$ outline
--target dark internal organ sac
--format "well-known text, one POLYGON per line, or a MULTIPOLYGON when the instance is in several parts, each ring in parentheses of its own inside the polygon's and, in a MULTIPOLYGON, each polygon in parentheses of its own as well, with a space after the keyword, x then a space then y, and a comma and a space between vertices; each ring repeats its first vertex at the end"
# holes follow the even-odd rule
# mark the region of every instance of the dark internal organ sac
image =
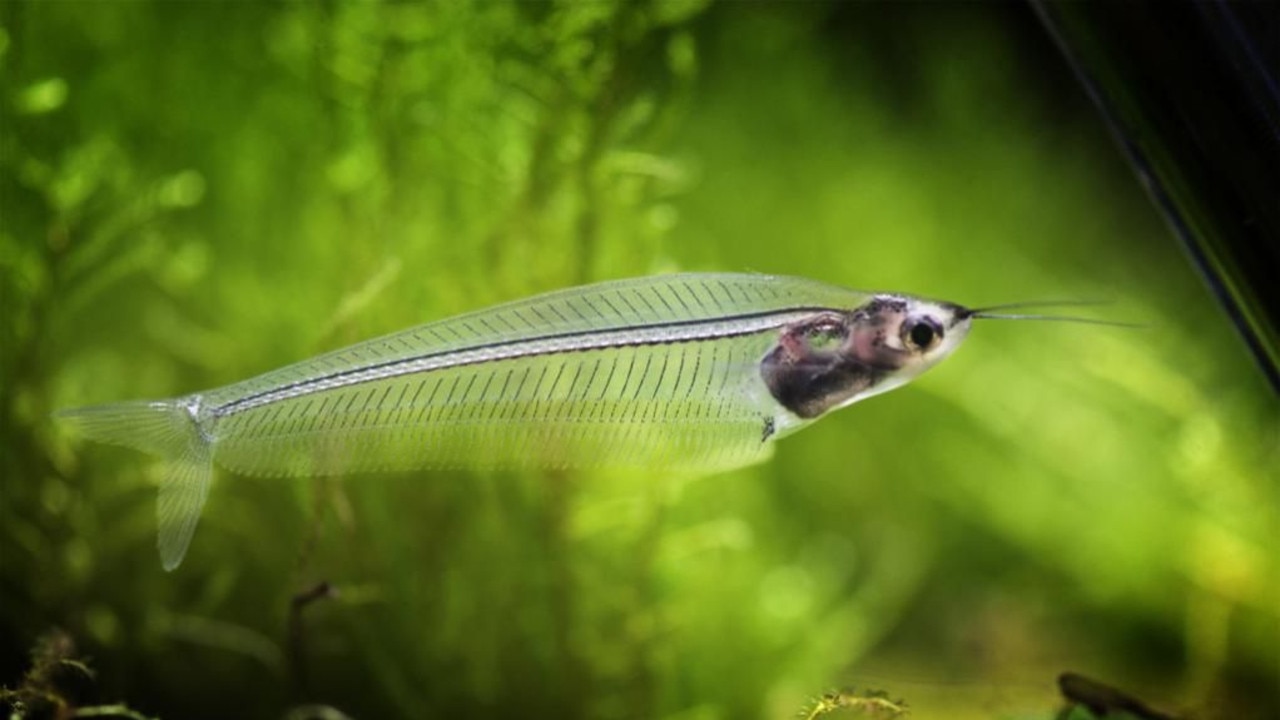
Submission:
POLYGON ((886 346, 885 338, 896 318, 888 318, 882 313, 837 313, 832 311, 783 328, 776 344, 761 361, 761 375, 774 398, 799 418, 811 419, 843 404, 875 387, 888 375, 900 368, 905 360, 901 352, 886 346))

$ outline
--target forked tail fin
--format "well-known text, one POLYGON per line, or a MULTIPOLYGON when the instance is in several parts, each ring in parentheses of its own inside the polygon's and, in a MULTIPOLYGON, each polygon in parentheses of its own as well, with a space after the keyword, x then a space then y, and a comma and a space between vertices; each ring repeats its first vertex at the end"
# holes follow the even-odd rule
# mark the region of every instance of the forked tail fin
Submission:
POLYGON ((212 474, 212 444, 201 427, 196 403, 189 403, 188 399, 128 402, 70 409, 57 412, 56 417, 77 427, 86 437, 101 442, 133 448, 161 457, 166 465, 159 491, 158 513, 158 547, 164 569, 170 572, 179 565, 186 553, 208 493, 212 474))

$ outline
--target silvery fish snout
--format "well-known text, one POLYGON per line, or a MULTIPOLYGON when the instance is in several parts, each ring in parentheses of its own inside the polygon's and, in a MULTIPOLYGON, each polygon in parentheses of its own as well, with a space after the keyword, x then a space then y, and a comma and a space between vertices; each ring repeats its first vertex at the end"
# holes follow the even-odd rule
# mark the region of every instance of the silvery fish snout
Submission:
POLYGON ((908 299, 909 309, 900 329, 900 335, 904 344, 922 366, 921 370, 927 369, 948 356, 956 350, 968 335, 972 322, 972 313, 964 307, 951 303, 918 299, 908 299))

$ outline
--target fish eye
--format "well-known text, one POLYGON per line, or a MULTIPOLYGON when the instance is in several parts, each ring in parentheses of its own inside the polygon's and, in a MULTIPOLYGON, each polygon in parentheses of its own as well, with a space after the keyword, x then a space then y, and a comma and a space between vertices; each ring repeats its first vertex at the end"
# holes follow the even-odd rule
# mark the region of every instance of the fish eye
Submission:
POLYGON ((943 330, 940 324, 930 318, 921 318, 908 324, 904 334, 908 344, 918 350, 927 351, 943 338, 943 330))

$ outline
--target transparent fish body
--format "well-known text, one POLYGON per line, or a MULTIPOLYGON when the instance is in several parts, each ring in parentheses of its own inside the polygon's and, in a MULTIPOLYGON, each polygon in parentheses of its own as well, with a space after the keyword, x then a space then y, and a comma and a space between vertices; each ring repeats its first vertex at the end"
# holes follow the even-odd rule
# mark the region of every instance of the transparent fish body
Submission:
POLYGON ((758 364, 784 327, 836 302, 856 304, 863 296, 809 281, 736 275, 682 275, 609 283, 554 293, 419 327, 352 347, 198 396, 218 464, 245 474, 286 475, 336 474, 370 470, 454 467, 658 467, 697 471, 721 470, 763 460, 779 424, 794 425, 760 379, 758 364))
POLYGON ((137 448, 167 458, 171 467, 160 489, 160 551, 167 570, 177 566, 186 551, 208 489, 213 463, 242 474, 282 476, 326 475, 388 469, 469 468, 649 467, 705 473, 750 464, 768 458, 773 441, 811 421, 780 404, 761 373, 761 363, 787 332, 814 317, 849 312, 865 303, 869 295, 805 279, 733 274, 679 274, 604 283, 546 294, 406 330, 339 350, 232 385, 172 400, 112 404, 62 412, 91 438, 137 448))
POLYGON ((158 491, 158 546, 165 569, 174 569, 185 555, 208 492, 214 465, 250 475, 298 476, 432 468, 638 467, 698 473, 734 468, 767 459, 776 440, 841 407, 903 385, 950 355, 965 340, 974 319, 1050 320, 1126 325, 1087 318, 1006 312, 1079 303, 1019 303, 977 309, 895 293, 864 293, 801 278, 740 274, 677 274, 610 282, 559 291, 432 323, 345 348, 224 387, 169 400, 118 403, 67 410, 58 414, 92 439, 136 448, 164 458, 169 466, 158 491))

